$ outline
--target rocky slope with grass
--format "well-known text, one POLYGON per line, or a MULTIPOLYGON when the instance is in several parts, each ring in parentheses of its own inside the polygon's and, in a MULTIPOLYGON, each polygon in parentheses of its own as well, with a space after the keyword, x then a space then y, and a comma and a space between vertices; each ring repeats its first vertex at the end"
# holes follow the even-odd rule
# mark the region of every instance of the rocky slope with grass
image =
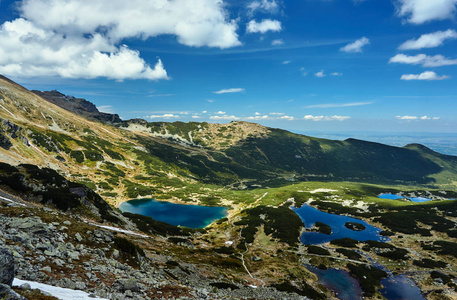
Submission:
MULTIPOLYGON (((30 164, 53 169, 66 178, 85 185, 102 195, 111 205, 127 199, 154 195, 166 197, 177 188, 188 186, 198 190, 201 184, 237 189, 264 187, 275 187, 295 182, 312 180, 335 181, 352 181, 394 184, 420 184, 443 188, 452 187, 457 179, 457 158, 440 154, 420 145, 409 145, 402 148, 350 139, 343 141, 319 139, 262 126, 257 124, 238 121, 225 124, 195 123, 154 123, 138 120, 121 121, 113 115, 102 117, 93 104, 86 100, 64 95, 56 91, 46 92, 30 91, 6 78, 0 77, 0 161, 16 164, 30 164)), ((192 199, 192 195, 177 195, 176 198, 192 199)), ((211 193, 201 193, 207 198, 212 198, 211 193)))

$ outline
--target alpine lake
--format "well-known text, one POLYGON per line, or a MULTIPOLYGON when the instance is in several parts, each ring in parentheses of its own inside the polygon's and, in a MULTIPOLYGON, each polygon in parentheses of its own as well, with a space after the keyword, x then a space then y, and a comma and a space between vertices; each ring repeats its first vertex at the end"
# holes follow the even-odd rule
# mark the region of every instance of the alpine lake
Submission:
POLYGON ((159 201, 152 199, 137 199, 124 202, 118 207, 122 212, 126 212, 148 216, 158 221, 161 221, 172 225, 193 228, 203 228, 217 220, 223 218, 227 215, 227 208, 223 207, 206 206, 177 204, 164 201, 159 201))

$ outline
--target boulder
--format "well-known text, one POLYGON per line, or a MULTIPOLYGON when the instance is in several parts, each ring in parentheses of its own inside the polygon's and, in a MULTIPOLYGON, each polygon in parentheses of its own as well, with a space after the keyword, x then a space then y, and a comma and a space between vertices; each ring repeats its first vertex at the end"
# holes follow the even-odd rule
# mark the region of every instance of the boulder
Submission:
MULTIPOLYGON (((14 258, 12 252, 4 248, 0 248, 0 282, 1 284, 5 284, 11 286, 14 279, 15 271, 14 262, 14 258)), ((0 299, 2 299, 1 296, 0 299)))
POLYGON ((4 284, 0 284, 0 299, 5 300, 27 300, 25 297, 21 296, 11 289, 9 285, 4 284))

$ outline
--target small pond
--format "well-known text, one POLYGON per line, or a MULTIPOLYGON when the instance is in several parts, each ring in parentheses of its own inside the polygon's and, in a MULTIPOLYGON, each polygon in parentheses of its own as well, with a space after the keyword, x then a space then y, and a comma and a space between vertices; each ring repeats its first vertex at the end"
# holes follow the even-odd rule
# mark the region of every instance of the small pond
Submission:
POLYGON ((350 238, 361 241, 371 240, 380 241, 389 241, 389 239, 380 235, 380 229, 369 224, 362 220, 346 216, 345 216, 323 212, 306 204, 299 208, 292 207, 293 211, 300 217, 307 229, 313 227, 316 222, 321 222, 330 226, 332 231, 330 235, 318 232, 305 232, 301 235, 300 240, 303 244, 320 244, 332 241, 332 240, 344 238, 350 238), (348 222, 360 223, 364 225, 365 229, 361 231, 356 231, 346 228, 345 225, 348 222))
POLYGON ((400 199, 408 199, 413 202, 426 202, 431 200, 430 198, 420 197, 408 197, 395 194, 394 194, 384 193, 386 194, 381 194, 377 197, 383 199, 397 200, 400 199))
MULTIPOLYGON (((404 196, 396 194, 387 193, 383 193, 378 196, 378 198, 385 199, 395 200, 402 199, 407 199, 413 202, 419 203, 424 202, 431 201, 432 199, 424 197, 412 197, 404 196)), ((455 199, 441 199, 444 200, 457 200, 455 199)))
POLYGON ((356 300, 363 299, 362 295, 362 291, 360 285, 356 279, 349 275, 347 271, 330 268, 323 270, 310 265, 306 265, 308 270, 314 273, 318 276, 318 282, 330 290, 334 292, 337 298, 341 300, 356 300))
POLYGON ((168 223, 177 226, 179 225, 191 228, 204 228, 216 220, 223 218, 227 215, 227 208, 223 207, 214 207, 194 205, 185 205, 172 203, 163 201, 159 201, 152 199, 139 199, 123 202, 118 208, 123 212, 127 212, 144 215, 148 216, 156 220, 168 223))
POLYGON ((399 275, 397 276, 389 277, 382 280, 381 283, 384 287, 384 288, 380 290, 381 294, 387 299, 392 300, 408 299, 421 300, 425 300, 420 290, 413 281, 409 278, 403 275, 399 275))

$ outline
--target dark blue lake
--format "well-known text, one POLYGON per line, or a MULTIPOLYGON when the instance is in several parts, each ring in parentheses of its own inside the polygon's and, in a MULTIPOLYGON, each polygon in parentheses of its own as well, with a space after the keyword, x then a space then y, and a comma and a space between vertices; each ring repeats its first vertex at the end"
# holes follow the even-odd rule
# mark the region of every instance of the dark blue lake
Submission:
POLYGON ((399 275, 397 276, 389 277, 382 280, 381 283, 384 287, 384 288, 380 290, 381 294, 386 298, 390 300, 414 299, 421 300, 425 300, 420 290, 412 280, 407 277, 403 275, 399 275))
POLYGON ((149 216, 153 219, 171 224, 177 226, 179 225, 191 228, 203 228, 215 221, 224 217, 227 215, 227 208, 223 207, 215 207, 192 205, 186 205, 178 204, 162 201, 157 201, 153 199, 139 199, 123 202, 118 208, 123 212, 127 212, 149 216))
POLYGON ((322 270, 318 268, 308 265, 306 266, 308 270, 314 273, 318 276, 318 282, 326 287, 335 293, 338 299, 343 300, 356 300, 363 299, 362 295, 362 291, 360 285, 356 279, 351 277, 347 271, 330 268, 326 270, 322 270))
POLYGON ((306 204, 303 207, 297 208, 292 207, 293 211, 300 217, 307 229, 313 227, 316 222, 321 222, 330 226, 333 232, 329 235, 317 232, 305 232, 301 235, 300 240, 303 244, 322 244, 337 239, 346 238, 346 237, 361 241, 371 240, 380 241, 389 241, 389 239, 380 235, 380 229, 369 224, 362 220, 346 216, 345 216, 323 212, 306 204), (344 224, 348 222, 353 222, 363 224, 366 228, 361 231, 356 231, 346 228, 344 224))

